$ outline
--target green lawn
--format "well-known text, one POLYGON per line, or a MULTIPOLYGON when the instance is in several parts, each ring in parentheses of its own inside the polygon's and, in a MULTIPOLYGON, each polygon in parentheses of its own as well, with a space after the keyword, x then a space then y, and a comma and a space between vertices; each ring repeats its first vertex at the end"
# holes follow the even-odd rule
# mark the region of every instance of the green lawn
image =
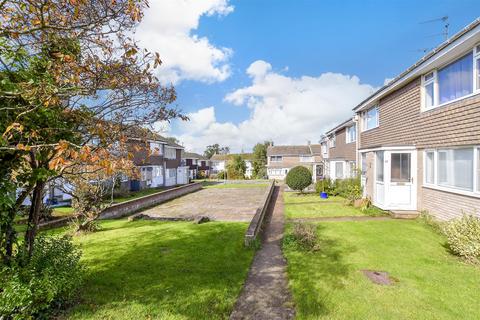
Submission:
MULTIPOLYGON (((428 227, 417 221, 390 220, 384 221, 349 222, 325 222, 316 224, 321 250, 313 253, 303 252, 285 244, 284 253, 288 261, 288 275, 297 310, 297 319, 478 319, 480 314, 480 306, 478 299, 480 292, 480 268, 465 264, 449 253, 445 246, 445 239, 428 227), (386 271, 399 281, 392 286, 383 286, 372 283, 359 271, 363 269, 386 271)), ((289 224, 287 231, 292 230, 289 224)))
POLYGON ((319 195, 315 193, 301 194, 294 192, 284 192, 285 214, 288 219, 305 218, 319 218, 326 217, 349 216, 376 216, 385 214, 382 210, 372 207, 363 212, 359 209, 345 204, 345 199, 341 197, 330 197, 327 199, 321 199, 319 195))
POLYGON ((54 207, 53 210, 52 215, 56 217, 64 217, 69 216, 73 214, 73 208, 69 206, 64 206, 60 207, 54 207))
POLYGON ((212 222, 199 225, 188 222, 173 222, 112 220, 102 222, 103 231, 75 238, 83 250, 83 260, 89 269, 84 288, 80 294, 81 303, 73 308, 65 318, 70 319, 226 319, 232 310, 247 274, 253 255, 253 250, 244 248, 243 238, 247 223, 224 223, 212 222))

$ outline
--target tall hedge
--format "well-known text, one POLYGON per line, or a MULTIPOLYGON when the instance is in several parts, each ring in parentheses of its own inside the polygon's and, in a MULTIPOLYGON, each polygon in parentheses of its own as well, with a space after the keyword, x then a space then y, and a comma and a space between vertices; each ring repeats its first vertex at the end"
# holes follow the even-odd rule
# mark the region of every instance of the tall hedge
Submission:
POLYGON ((289 171, 286 177, 286 183, 291 189, 296 190, 302 192, 306 188, 312 183, 312 175, 310 171, 306 167, 300 166, 296 166, 289 171))

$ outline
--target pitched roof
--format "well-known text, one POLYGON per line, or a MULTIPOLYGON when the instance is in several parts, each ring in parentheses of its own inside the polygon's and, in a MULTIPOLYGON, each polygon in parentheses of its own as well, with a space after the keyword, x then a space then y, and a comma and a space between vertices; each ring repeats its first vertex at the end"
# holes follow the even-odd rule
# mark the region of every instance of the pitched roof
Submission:
POLYGON ((170 142, 168 138, 161 136, 161 135, 146 128, 138 127, 131 127, 126 130, 126 134, 129 138, 133 139, 146 140, 150 140, 160 142, 174 148, 179 149, 184 149, 184 147, 179 144, 176 143, 171 141, 170 142))
POLYGON ((285 145, 281 146, 269 146, 267 149, 267 154, 268 156, 273 155, 310 155, 311 153, 310 149, 308 145, 285 145))
POLYGON ((238 154, 215 154, 209 159, 211 160, 222 161, 229 160, 233 159, 234 156, 239 155, 241 156, 243 160, 253 160, 253 153, 240 153, 238 154))
POLYGON ((451 45, 458 40, 461 41, 460 38, 472 31, 476 29, 480 26, 480 17, 475 20, 463 29, 442 43, 424 56, 419 60, 397 76, 391 81, 376 91, 361 102, 353 109, 356 113, 368 106, 377 99, 382 97, 402 83, 410 79, 410 77, 414 75, 412 74, 437 55, 441 53, 451 45))
POLYGON ((187 152, 183 152, 182 154, 182 158, 189 159, 194 159, 207 160, 207 158, 202 155, 198 154, 199 153, 187 152))
POLYGON ((341 123, 324 134, 329 135, 344 128, 345 127, 350 126, 354 123, 352 118, 349 119, 341 123))
POLYGON ((310 149, 312 155, 320 155, 322 154, 321 145, 322 144, 311 144, 309 145, 310 149))

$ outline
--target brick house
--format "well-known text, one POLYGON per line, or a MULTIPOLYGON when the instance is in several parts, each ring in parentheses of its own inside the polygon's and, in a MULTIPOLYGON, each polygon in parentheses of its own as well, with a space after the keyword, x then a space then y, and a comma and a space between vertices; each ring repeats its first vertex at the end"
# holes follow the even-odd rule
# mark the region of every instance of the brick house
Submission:
POLYGON ((167 186, 171 186, 188 183, 188 167, 182 165, 181 158, 182 152, 184 148, 180 145, 172 142, 161 136, 152 132, 148 132, 147 137, 141 139, 131 135, 127 142, 129 151, 133 156, 133 162, 138 167, 140 175, 140 188, 149 188, 167 186))
POLYGON ((356 168, 356 140, 357 132, 356 123, 353 119, 349 119, 327 132, 321 139, 321 152, 325 168, 325 176, 333 180, 354 177, 356 168))
POLYGON ((445 220, 460 216, 463 212, 480 216, 480 22, 479 18, 441 45, 358 105, 354 110, 358 121, 358 157, 361 164, 364 195, 371 198, 375 205, 384 209, 406 211, 411 210, 418 211, 425 210, 440 219, 445 220))
POLYGON ((273 179, 284 180, 289 170, 297 166, 305 166, 311 170, 314 181, 322 178, 324 174, 321 151, 321 147, 318 143, 313 145, 309 144, 307 145, 295 145, 269 146, 267 149, 267 174, 269 179, 273 179))
POLYGON ((189 179, 193 179, 197 178, 200 174, 204 177, 208 177, 210 174, 210 160, 203 156, 197 153, 187 152, 182 153, 182 163, 189 168, 189 179))

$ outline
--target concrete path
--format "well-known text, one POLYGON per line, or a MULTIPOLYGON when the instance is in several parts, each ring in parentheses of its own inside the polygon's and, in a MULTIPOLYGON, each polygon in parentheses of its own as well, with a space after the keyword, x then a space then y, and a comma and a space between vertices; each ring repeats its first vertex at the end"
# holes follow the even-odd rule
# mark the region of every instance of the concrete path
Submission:
POLYGON ((256 253, 245 284, 232 313, 229 319, 281 320, 294 318, 295 312, 291 295, 288 288, 288 283, 286 273, 286 262, 282 254, 281 245, 284 229, 284 207, 281 187, 275 187, 269 211, 270 220, 267 224, 261 249, 256 253))

